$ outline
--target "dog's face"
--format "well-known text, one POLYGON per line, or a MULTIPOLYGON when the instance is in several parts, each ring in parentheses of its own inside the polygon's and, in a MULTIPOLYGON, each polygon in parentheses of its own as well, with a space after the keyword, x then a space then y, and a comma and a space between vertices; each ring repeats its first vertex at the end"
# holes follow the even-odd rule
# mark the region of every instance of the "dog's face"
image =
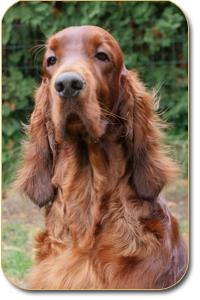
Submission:
POLYGON ((83 26, 79 27, 72 27, 64 29, 47 40, 46 51, 43 62, 43 68, 45 76, 49 79, 52 116, 52 120, 55 130, 55 138, 58 143, 62 143, 66 138, 67 135, 80 133, 84 135, 88 133, 91 137, 96 138, 102 135, 105 131, 108 121, 106 116, 107 112, 111 110, 118 98, 120 77, 123 67, 123 57, 119 45, 109 33, 100 28, 93 26, 83 26))

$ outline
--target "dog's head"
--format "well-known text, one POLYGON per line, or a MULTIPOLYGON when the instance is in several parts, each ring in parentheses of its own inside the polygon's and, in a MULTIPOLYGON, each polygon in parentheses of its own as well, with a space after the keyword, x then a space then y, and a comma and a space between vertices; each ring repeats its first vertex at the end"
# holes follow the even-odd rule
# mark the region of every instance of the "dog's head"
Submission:
POLYGON ((146 92, 136 73, 127 71, 123 63, 122 53, 117 42, 109 33, 102 29, 94 26, 69 27, 48 38, 43 62, 43 69, 45 76, 40 87, 36 93, 35 101, 36 101, 35 109, 32 115, 29 134, 30 140, 25 148, 25 163, 17 182, 19 189, 26 192, 34 202, 41 207, 55 198, 55 189, 52 181, 53 171, 56 161, 57 146, 70 139, 80 137, 89 143, 96 142, 100 137, 105 136, 123 144, 126 174, 129 174, 129 183, 136 191, 141 199, 152 200, 156 198, 165 184, 174 172, 175 168, 165 156, 160 141, 162 137, 159 130, 158 118, 154 113, 154 105, 152 95, 146 92))
POLYGON ((55 129, 55 138, 58 143, 62 143, 70 134, 75 134, 79 133, 84 134, 88 133, 92 138, 96 138, 105 133, 107 122, 108 124, 107 113, 112 109, 118 98, 119 93, 120 77, 123 66, 123 57, 119 46, 115 39, 107 32, 100 28, 93 26, 84 26, 80 27, 72 27, 62 30, 47 40, 46 51, 43 62, 43 68, 45 75, 48 79, 52 106, 52 119, 55 129))

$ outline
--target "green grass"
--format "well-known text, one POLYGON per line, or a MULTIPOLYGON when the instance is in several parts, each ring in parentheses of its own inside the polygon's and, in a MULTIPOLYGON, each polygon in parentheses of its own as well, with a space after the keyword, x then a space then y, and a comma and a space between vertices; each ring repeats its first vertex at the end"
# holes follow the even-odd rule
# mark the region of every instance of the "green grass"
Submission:
POLYGON ((187 243, 189 243, 188 238, 189 226, 188 221, 186 221, 180 220, 179 215, 174 213, 172 214, 178 221, 179 229, 182 236, 183 236, 187 243))
POLYGON ((179 224, 179 226, 181 234, 184 234, 182 235, 187 234, 188 234, 188 222, 186 221, 181 221, 179 224))
POLYGON ((183 237, 187 243, 187 244, 189 243, 188 236, 188 222, 186 221, 182 221, 180 222, 179 223, 179 228, 181 233, 183 237))
POLYGON ((11 223, 7 224, 3 224, 2 233, 2 267, 5 273, 8 278, 18 278, 23 279, 28 270, 32 266, 31 259, 31 255, 30 246, 28 242, 30 239, 30 228, 24 224, 18 223, 11 223))

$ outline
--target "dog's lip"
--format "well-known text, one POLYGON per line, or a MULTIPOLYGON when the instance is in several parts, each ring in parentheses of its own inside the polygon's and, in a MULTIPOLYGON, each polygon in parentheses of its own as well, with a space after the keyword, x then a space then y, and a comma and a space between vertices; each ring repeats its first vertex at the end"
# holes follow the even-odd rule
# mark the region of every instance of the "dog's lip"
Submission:
POLYGON ((76 112, 74 111, 70 111, 67 115, 66 121, 66 125, 67 133, 76 135, 78 133, 82 134, 84 136, 88 135, 89 137, 88 141, 91 143, 97 143, 97 142, 104 133, 103 127, 100 131, 101 124, 99 124, 99 127, 94 124, 89 122, 89 120, 86 120, 80 115, 76 112))
POLYGON ((77 113, 72 111, 73 112, 68 113, 66 120, 66 131, 68 134, 77 135, 78 133, 85 134, 87 131, 87 129, 85 125, 83 120, 82 119, 77 113))

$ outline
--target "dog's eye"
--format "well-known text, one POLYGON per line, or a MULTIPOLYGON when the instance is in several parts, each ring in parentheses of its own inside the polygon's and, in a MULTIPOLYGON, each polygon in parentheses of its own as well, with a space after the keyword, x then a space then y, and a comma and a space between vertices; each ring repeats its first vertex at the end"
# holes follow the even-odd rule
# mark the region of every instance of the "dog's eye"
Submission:
POLYGON ((100 60, 103 61, 108 62, 109 60, 108 56, 106 56, 108 55, 102 52, 98 52, 100 53, 97 53, 95 57, 100 60))
POLYGON ((47 65, 48 67, 54 65, 56 63, 57 59, 56 57, 52 56, 51 58, 50 56, 47 60, 47 65))

